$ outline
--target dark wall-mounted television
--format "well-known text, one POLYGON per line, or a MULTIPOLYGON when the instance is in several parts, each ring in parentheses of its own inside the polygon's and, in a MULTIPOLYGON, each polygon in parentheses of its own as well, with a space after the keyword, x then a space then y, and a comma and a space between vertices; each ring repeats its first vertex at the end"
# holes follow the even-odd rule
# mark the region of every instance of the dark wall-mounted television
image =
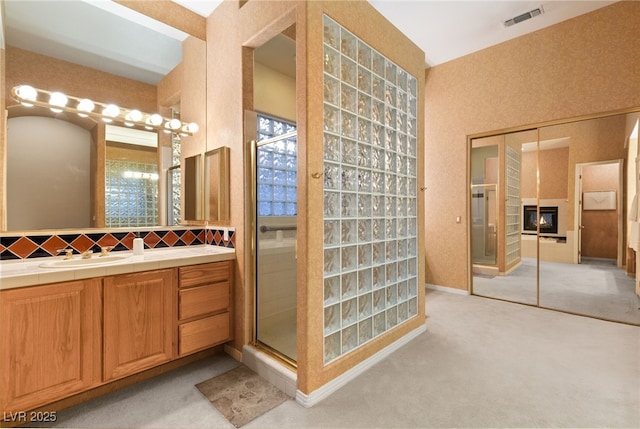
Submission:
POLYGON ((525 205, 523 209, 523 231, 528 232, 534 232, 538 231, 538 223, 539 225, 539 232, 542 234, 558 234, 558 207, 540 207, 538 214, 537 206, 533 205, 525 205))

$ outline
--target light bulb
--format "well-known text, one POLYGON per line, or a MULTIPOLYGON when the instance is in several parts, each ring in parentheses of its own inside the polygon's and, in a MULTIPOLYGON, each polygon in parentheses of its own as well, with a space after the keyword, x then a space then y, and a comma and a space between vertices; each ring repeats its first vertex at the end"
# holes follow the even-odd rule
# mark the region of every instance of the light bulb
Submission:
MULTIPOLYGON (((84 112, 91 112, 94 110, 95 106, 94 102, 92 100, 88 99, 85 98, 80 100, 77 106, 77 110, 84 112)), ((79 116, 84 117, 88 117, 88 115, 84 113, 78 113, 79 116)))
POLYGON ((158 126, 162 124, 163 119, 162 116, 156 113, 157 114, 152 114, 149 119, 150 124, 154 126, 158 126))
POLYGON ((136 110, 134 109, 129 112, 127 116, 131 121, 137 122, 141 121, 143 117, 142 113, 138 110, 136 110))
POLYGON ((22 99, 21 104, 26 107, 31 107, 34 105, 27 101, 36 101, 38 93, 36 89, 28 85, 20 85, 14 90, 17 96, 22 99))
POLYGON ((60 92, 54 92, 50 94, 49 105, 57 107, 51 107, 50 109, 52 112, 59 113, 63 111, 58 107, 63 107, 67 105, 68 99, 66 95, 60 92))
POLYGON ((194 133, 198 132, 199 128, 199 126, 194 122, 192 122, 188 124, 188 128, 187 128, 189 132, 194 133))
POLYGON ((102 114, 104 117, 101 119, 105 122, 112 122, 113 118, 117 117, 120 113, 120 109, 117 105, 113 104, 109 104, 103 109, 102 114))
POLYGON ((175 118, 170 121, 169 122, 169 128, 173 129, 171 130, 179 130, 182 124, 180 120, 176 118, 175 118))

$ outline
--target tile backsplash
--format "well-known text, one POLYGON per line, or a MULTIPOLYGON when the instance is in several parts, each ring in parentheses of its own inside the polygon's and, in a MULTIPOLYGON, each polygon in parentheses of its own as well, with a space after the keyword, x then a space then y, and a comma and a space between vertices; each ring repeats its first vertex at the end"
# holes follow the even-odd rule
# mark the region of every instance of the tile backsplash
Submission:
POLYGON ((133 250, 133 241, 137 233, 144 240, 146 248, 159 248, 209 244, 231 248, 235 248, 235 231, 230 228, 228 240, 224 240, 224 230, 216 228, 201 228, 185 227, 181 228, 153 229, 133 231, 119 230, 115 231, 99 230, 88 232, 59 232, 43 234, 38 233, 20 234, 3 233, 0 237, 0 260, 21 259, 56 256, 61 249, 73 249, 75 253, 80 253, 90 249, 99 253, 101 247, 112 247, 114 251, 133 250))

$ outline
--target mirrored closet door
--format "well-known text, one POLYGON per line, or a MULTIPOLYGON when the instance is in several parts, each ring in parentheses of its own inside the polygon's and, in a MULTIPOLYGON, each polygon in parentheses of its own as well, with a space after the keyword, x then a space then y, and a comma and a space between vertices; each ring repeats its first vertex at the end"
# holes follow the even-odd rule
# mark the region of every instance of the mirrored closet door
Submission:
POLYGON ((533 199, 534 207, 536 196, 536 145, 537 131, 531 130, 480 138, 471 140, 471 194, 473 277, 473 294, 534 305, 537 305, 537 260, 535 236, 536 230, 530 231, 523 230, 521 214, 522 201, 533 199))
POLYGON ((471 175, 470 192, 472 275, 472 294, 609 320, 640 325, 640 298, 636 278, 636 252, 640 250, 640 231, 636 194, 638 187, 635 159, 638 155, 637 131, 640 113, 633 112, 534 128, 529 130, 470 138, 471 175))

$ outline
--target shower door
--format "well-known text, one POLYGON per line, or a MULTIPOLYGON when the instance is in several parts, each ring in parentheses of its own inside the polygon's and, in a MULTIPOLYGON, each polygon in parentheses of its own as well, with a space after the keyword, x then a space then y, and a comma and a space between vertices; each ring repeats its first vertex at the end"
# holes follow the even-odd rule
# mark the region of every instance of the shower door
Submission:
POLYGON ((257 343, 291 363, 296 362, 297 272, 296 242, 297 202, 297 144, 295 127, 284 124, 286 133, 259 141, 255 144, 253 152, 256 193, 255 210, 256 299, 256 323, 255 330, 257 343))

